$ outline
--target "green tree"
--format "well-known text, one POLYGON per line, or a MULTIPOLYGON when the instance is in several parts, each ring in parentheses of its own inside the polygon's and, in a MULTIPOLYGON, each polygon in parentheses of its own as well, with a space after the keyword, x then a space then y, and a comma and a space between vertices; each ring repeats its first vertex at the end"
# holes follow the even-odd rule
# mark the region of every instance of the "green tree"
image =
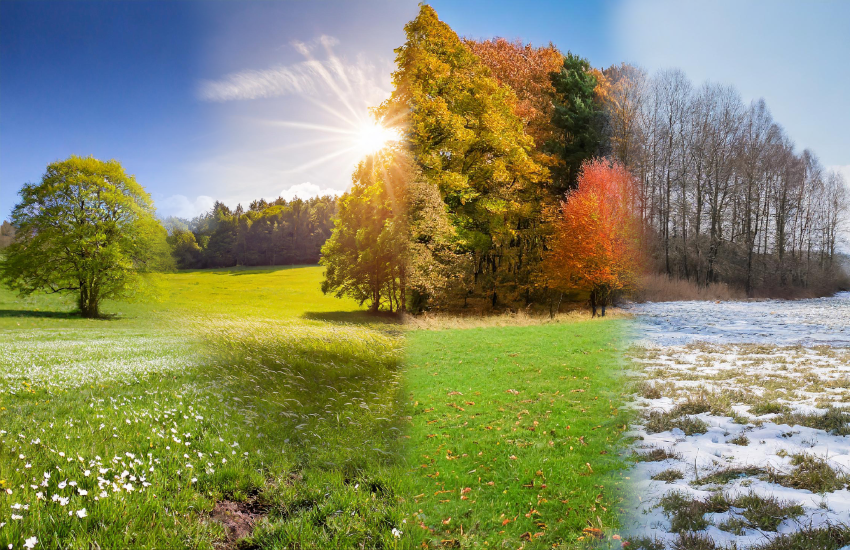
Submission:
POLYGON ((598 80, 587 60, 569 52, 564 57, 562 69, 551 74, 551 78, 554 89, 554 109, 552 124, 560 133, 559 137, 550 143, 550 149, 563 160, 564 166, 559 170, 555 170, 554 191, 559 197, 565 190, 574 189, 583 163, 600 153, 604 118, 603 107, 596 101, 595 92, 598 84, 598 80))
POLYGON ((497 297, 497 286, 507 280, 514 281, 516 272, 523 271, 524 254, 520 244, 526 242, 520 235, 529 226, 527 218, 535 216, 535 191, 547 175, 546 170, 532 159, 533 140, 525 134, 523 121, 515 114, 516 96, 509 87, 500 85, 490 74, 490 70, 469 50, 450 27, 439 20, 431 6, 421 5, 419 15, 405 26, 407 42, 396 51, 397 71, 393 74, 394 90, 392 96, 378 111, 386 124, 396 124, 403 128, 409 148, 425 180, 439 190, 451 224, 458 253, 472 255, 470 289, 487 294, 494 305, 497 297))
POLYGON ((202 251, 197 242, 193 232, 186 230, 177 228, 172 230, 171 234, 167 238, 167 242, 170 246, 172 255, 176 263, 178 268, 185 269, 195 267, 199 264, 202 251))
POLYGON ((338 200, 339 209, 332 234, 322 248, 321 264, 327 268, 321 290, 325 293, 333 292, 337 297, 349 296, 362 303, 369 302, 370 311, 376 312, 383 306, 390 311, 404 311, 406 291, 406 259, 407 241, 406 218, 406 182, 404 175, 393 167, 391 155, 373 155, 361 162, 354 174, 352 189, 338 200))
POLYGON ((147 274, 171 267, 165 230, 155 217, 151 198, 132 176, 127 175, 118 161, 103 162, 96 159, 72 156, 66 160, 49 164, 39 184, 25 184, 20 192, 21 202, 15 206, 12 215, 13 225, 18 228, 16 241, 5 252, 5 258, 0 265, 0 280, 24 295, 39 291, 77 293, 80 313, 86 317, 98 317, 101 300, 127 298, 140 290, 147 274))

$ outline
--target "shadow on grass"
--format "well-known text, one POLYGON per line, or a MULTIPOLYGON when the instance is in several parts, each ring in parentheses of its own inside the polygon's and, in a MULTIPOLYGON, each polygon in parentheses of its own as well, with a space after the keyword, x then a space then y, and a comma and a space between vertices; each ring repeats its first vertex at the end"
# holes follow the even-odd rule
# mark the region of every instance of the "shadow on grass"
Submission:
POLYGON ((333 311, 331 312, 305 312, 301 315, 305 319, 337 323, 368 324, 378 323, 389 324, 402 324, 401 318, 396 313, 382 312, 374 313, 366 311, 333 311))
POLYGON ((82 318, 79 312, 70 311, 68 312, 48 311, 30 310, 5 309, 0 309, 0 318, 13 318, 17 317, 24 318, 36 318, 59 319, 77 319, 82 318))
POLYGON ((37 318, 46 319, 85 319, 103 321, 115 320, 122 317, 117 314, 107 313, 101 313, 98 317, 90 318, 86 318, 81 315, 79 311, 51 311, 29 310, 5 309, 0 309, 0 318, 28 318, 33 319, 37 318))

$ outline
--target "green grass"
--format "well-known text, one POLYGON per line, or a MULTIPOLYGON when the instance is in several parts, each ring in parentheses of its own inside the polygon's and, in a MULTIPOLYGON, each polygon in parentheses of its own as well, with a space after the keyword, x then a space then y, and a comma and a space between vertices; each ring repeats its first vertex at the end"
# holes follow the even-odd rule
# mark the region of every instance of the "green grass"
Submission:
POLYGON ((0 285, 0 330, 7 329, 45 328, 49 329, 70 328, 137 328, 159 330, 163 322, 177 315, 225 315, 240 319, 253 318, 375 323, 377 318, 362 310, 355 301, 321 294, 318 287, 324 269, 319 266, 295 266, 291 267, 260 268, 247 267, 190 271, 183 271, 163 276, 155 286, 156 292, 142 301, 128 302, 105 301, 101 311, 106 315, 115 317, 99 320, 85 320, 74 314, 75 304, 72 296, 40 294, 22 298, 0 285))
POLYGON ((416 538, 437 545, 543 548, 566 547, 589 538, 586 528, 615 529, 623 482, 619 472, 624 465, 618 440, 629 418, 621 409, 625 380, 620 376, 623 321, 596 321, 568 324, 415 332, 408 337, 407 389, 411 405, 410 451, 410 481, 414 497, 408 505, 416 538))
POLYGON ((193 548, 236 547, 235 536, 217 521, 216 504, 227 500, 254 518, 253 532, 238 544, 246 548, 414 548, 440 546, 570 547, 592 540, 595 528, 616 528, 621 486, 619 434, 629 420, 620 409, 624 387, 620 376, 623 320, 407 333, 392 317, 367 315, 355 302, 321 295, 319 267, 193 271, 167 275, 159 283, 159 301, 104 304, 105 319, 87 320, 73 314, 73 299, 43 295, 22 299, 0 288, 0 458, 0 547, 20 548, 31 537, 39 539, 36 548, 193 548), (410 343, 405 366, 404 339, 410 343))
POLYGON ((221 270, 172 274, 162 280, 163 301, 129 304, 107 303, 103 310, 114 317, 90 321, 74 315, 71 299, 42 295, 22 300, 0 289, 0 352, 6 360, 0 365, 0 505, 0 545, 19 548, 33 536, 41 548, 133 547, 138 548, 210 548, 228 538, 224 527, 210 519, 215 503, 225 499, 247 504, 262 513, 254 533, 255 543, 264 549, 312 543, 315 548, 380 547, 397 543, 390 529, 400 525, 399 500, 391 488, 399 485, 396 464, 400 462, 400 385, 401 337, 397 327, 359 312, 355 303, 324 296, 318 290, 320 267, 267 270, 221 270), (331 321, 369 321, 358 325, 331 321))

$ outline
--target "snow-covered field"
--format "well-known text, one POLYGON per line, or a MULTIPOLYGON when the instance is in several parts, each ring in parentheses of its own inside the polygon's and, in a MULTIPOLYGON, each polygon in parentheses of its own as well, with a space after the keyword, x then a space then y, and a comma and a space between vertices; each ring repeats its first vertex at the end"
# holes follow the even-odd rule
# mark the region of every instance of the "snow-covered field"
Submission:
POLYGON ((635 451, 641 459, 629 475, 637 490, 631 534, 646 537, 644 548, 654 539, 676 548, 712 548, 709 538, 717 548, 841 548, 850 543, 850 328, 850 292, 831 298, 798 301, 653 303, 636 306, 641 334, 631 352, 637 368, 639 423, 633 429, 635 451))

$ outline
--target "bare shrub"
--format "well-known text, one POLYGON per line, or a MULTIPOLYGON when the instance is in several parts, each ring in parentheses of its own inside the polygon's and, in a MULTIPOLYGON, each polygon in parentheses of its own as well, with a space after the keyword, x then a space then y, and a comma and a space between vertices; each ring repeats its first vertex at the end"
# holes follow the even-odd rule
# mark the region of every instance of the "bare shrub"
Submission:
POLYGON ((697 300, 701 301, 732 300, 746 299, 746 295, 742 290, 723 283, 711 283, 705 286, 699 285, 693 281, 671 278, 661 274, 651 274, 644 277, 641 282, 640 289, 634 297, 637 302, 656 302, 697 300))

